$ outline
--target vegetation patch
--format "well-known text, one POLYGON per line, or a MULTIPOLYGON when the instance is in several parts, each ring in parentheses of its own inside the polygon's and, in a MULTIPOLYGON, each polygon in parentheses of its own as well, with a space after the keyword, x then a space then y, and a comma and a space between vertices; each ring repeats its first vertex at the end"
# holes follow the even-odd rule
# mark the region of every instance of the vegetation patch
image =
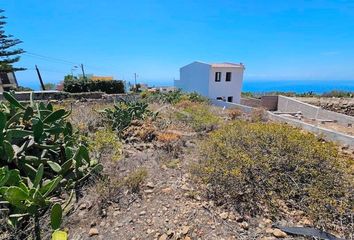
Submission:
MULTIPOLYGON (((83 183, 91 174, 102 170, 102 166, 91 160, 85 143, 81 141, 80 136, 74 131, 70 122, 66 120, 71 113, 63 109, 54 110, 52 104, 37 103, 23 104, 17 101, 11 93, 3 92, 4 96, 8 103, 0 103, 0 201, 3 206, 0 211, 7 220, 7 224, 15 231, 33 218, 35 238, 40 240, 40 218, 51 208, 53 230, 59 229, 62 215, 62 207, 53 199, 67 195, 73 196, 74 190, 78 190, 79 185, 83 183)), ((15 236, 21 238, 25 236, 15 236)))
POLYGON ((202 131, 210 131, 216 128, 216 127, 220 122, 221 119, 212 112, 211 113, 210 107, 209 105, 202 103, 195 103, 190 105, 184 106, 184 108, 182 112, 180 112, 176 113, 177 119, 186 123, 190 125, 194 130, 199 132, 202 131))
POLYGON ((352 226, 353 192, 353 160, 340 154, 334 144, 320 141, 313 135, 282 124, 236 121, 213 132, 201 145, 200 151, 203 158, 197 166, 194 171, 209 187, 209 196, 221 203, 231 203, 239 212, 253 215, 257 215, 261 213, 275 217, 285 216, 291 210, 300 210, 305 212, 318 226, 331 228, 335 225, 343 227, 343 231, 349 232, 352 226))

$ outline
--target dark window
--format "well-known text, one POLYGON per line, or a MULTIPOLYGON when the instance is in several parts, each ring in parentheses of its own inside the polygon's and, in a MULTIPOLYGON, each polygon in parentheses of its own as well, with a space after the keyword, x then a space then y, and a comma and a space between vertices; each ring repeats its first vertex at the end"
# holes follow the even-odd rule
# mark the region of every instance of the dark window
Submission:
POLYGON ((233 102, 233 97, 231 96, 230 95, 227 99, 228 102, 233 102))
POLYGON ((224 98, 220 97, 215 98, 218 100, 222 100, 224 98))
POLYGON ((226 81, 231 81, 231 72, 226 72, 226 81))
POLYGON ((215 82, 220 82, 221 80, 221 72, 215 72, 215 82))

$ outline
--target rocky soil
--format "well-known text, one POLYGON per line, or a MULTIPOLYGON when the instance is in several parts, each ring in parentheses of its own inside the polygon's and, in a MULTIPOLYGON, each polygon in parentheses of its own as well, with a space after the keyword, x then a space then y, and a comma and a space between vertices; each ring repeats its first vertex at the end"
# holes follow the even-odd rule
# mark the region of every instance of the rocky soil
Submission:
MULTIPOLYGON (((69 239, 99 239, 140 240, 147 239, 158 240, 176 239, 184 240, 261 239, 265 240, 278 239, 309 239, 307 238, 290 236, 274 227, 275 225, 288 226, 311 226, 311 222, 305 217, 301 211, 288 212, 286 219, 272 219, 262 216, 251 217, 234 211, 232 206, 224 205, 219 205, 208 199, 206 187, 191 172, 192 166, 200 159, 198 155, 198 144, 202 138, 207 136, 207 133, 195 133, 186 126, 178 126, 172 129, 168 120, 165 127, 161 124, 155 124, 155 131, 160 131, 167 126, 170 132, 178 136, 178 140, 168 144, 149 137, 148 141, 139 139, 138 134, 129 134, 123 145, 123 158, 118 161, 112 161, 108 155, 105 161, 105 174, 112 180, 108 183, 101 179, 92 182, 83 192, 79 202, 75 203, 71 211, 65 218, 64 227, 69 233, 69 239), (131 174, 138 169, 146 169, 147 175, 137 192, 132 192, 125 188, 120 187, 119 180, 131 174), (114 181, 118 181, 115 186, 114 181)), ((136 131, 140 131, 142 127, 136 127, 136 131)), ((163 112, 162 107, 158 110, 163 112)))

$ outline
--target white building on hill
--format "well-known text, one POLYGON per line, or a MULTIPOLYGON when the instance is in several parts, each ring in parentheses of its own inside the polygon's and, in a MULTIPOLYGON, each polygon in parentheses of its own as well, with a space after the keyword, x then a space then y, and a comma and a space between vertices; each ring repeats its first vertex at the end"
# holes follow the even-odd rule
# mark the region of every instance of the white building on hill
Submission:
POLYGON ((242 63, 237 64, 235 63, 215 63, 211 64, 200 62, 194 62, 181 68, 180 69, 180 80, 175 80, 174 84, 176 88, 178 88, 186 92, 196 92, 212 99, 217 99, 236 103, 240 103, 243 75, 245 68, 242 63))

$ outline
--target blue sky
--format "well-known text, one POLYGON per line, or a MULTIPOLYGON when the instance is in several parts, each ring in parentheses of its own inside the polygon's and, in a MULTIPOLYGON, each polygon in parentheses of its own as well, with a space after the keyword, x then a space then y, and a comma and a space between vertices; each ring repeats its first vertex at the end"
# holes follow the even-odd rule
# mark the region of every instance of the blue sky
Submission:
POLYGON ((20 46, 28 52, 17 65, 30 69, 17 74, 21 85, 38 86, 37 78, 33 69, 35 64, 39 65, 45 82, 58 82, 76 65, 82 63, 86 66, 86 72, 98 75, 113 75, 117 78, 132 81, 134 72, 138 73, 139 81, 151 83, 172 84, 172 80, 179 77, 179 67, 196 60, 211 62, 243 62, 246 66, 245 80, 354 80, 354 1, 339 0, 335 1, 321 0, 277 0, 213 0, 144 1, 90 0, 32 0, 1 0, 1 6, 9 20, 5 30, 25 42, 20 46), (42 58, 32 54, 38 54, 51 58, 42 58))

